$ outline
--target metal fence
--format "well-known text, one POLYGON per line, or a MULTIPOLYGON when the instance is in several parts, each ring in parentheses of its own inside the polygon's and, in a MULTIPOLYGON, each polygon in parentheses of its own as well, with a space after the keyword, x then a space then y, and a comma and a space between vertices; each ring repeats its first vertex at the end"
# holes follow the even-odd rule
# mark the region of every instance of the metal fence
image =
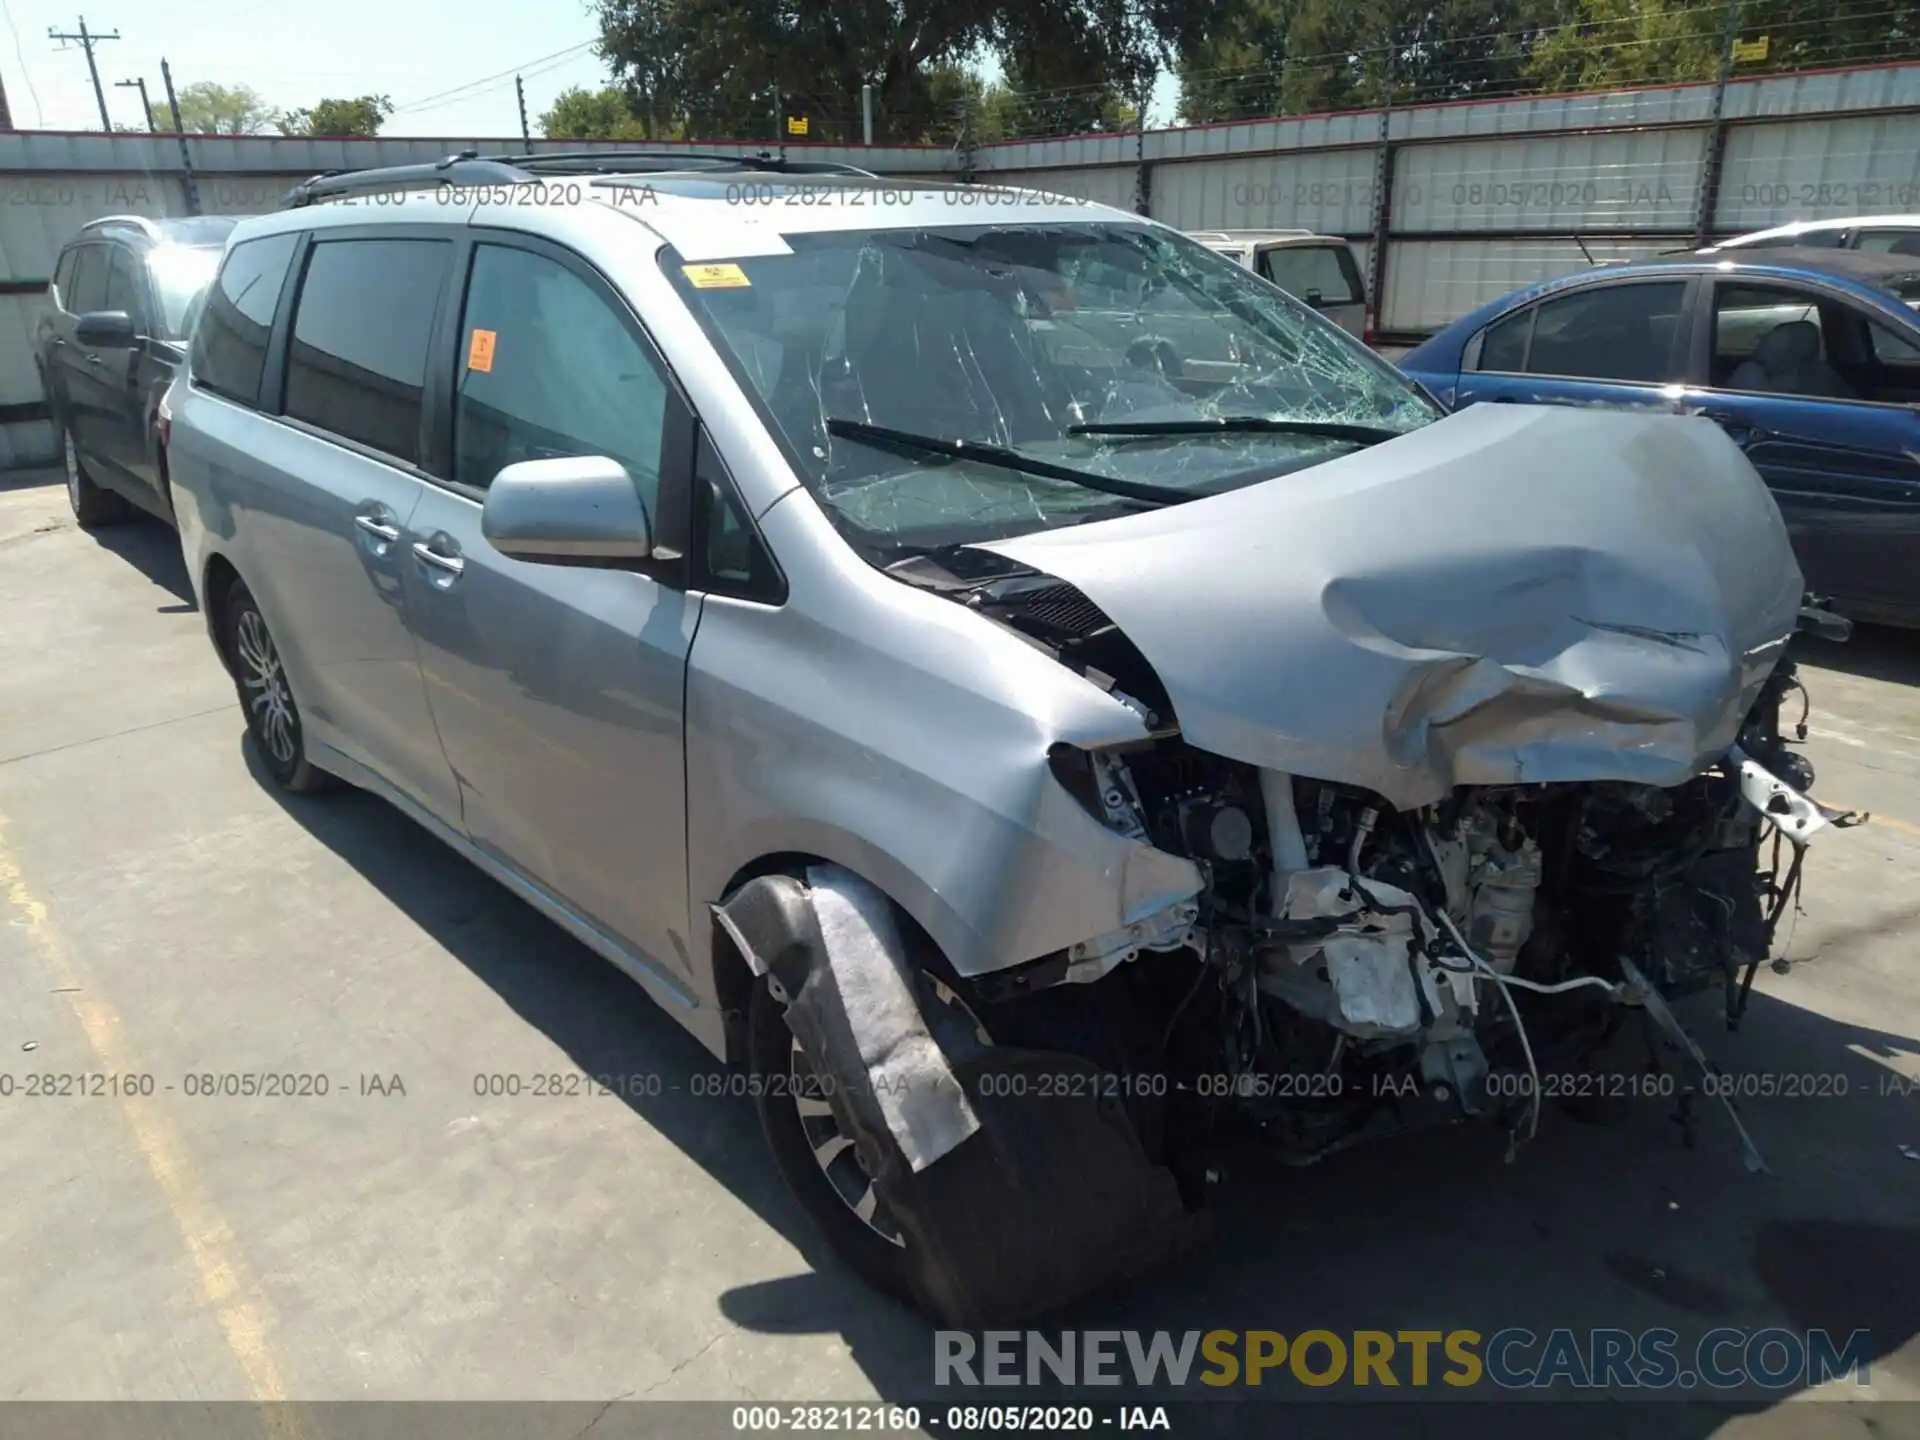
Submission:
MULTIPOLYGON (((1408 341, 1517 286, 1600 262, 1629 259, 1787 220, 1920 210, 1920 62, 1554 95, 1441 102, 1155 130, 945 146, 792 146, 794 154, 850 161, 885 175, 932 176, 1044 188, 1147 214, 1182 229, 1301 228, 1349 237, 1363 249, 1382 337, 1408 341)), ((49 461, 56 452, 32 355, 33 330, 60 246, 86 221, 105 214, 251 213, 273 208, 289 185, 322 170, 428 161, 464 148, 496 153, 522 149, 513 139, 328 140, 107 135, 0 133, 0 465, 49 461)), ((688 153, 739 152, 740 145, 687 145, 688 153)), ((536 142, 536 148, 580 149, 580 142, 536 142)))

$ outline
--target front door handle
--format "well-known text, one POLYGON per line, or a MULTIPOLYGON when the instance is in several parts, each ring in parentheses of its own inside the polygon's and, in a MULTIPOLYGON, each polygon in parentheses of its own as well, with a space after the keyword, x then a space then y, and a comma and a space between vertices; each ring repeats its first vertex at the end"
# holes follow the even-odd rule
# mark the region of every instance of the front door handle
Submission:
POLYGON ((1745 443, 1764 434, 1763 428, 1729 413, 1705 408, 1701 413, 1721 426, 1736 443, 1745 443))
POLYGON ((96 353, 89 353, 86 357, 86 365, 98 367, 104 363, 101 357, 96 353))
POLYGON ((464 572, 465 561, 457 554, 450 554, 435 548, 433 544, 426 542, 415 542, 411 548, 417 559, 425 565, 439 570, 450 576, 457 576, 464 572))

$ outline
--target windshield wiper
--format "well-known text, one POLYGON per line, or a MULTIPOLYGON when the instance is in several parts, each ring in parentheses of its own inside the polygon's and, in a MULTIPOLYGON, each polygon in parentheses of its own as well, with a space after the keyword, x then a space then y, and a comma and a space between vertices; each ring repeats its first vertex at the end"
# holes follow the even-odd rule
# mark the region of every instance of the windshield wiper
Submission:
POLYGON ((832 416, 825 421, 829 434, 909 454, 931 456, 950 461, 966 460, 1055 480, 1150 505, 1176 504, 1199 498, 1199 492, 1125 480, 1092 473, 1032 458, 1015 450, 978 442, 923 435, 832 416))
POLYGON ((1405 432, 1389 428, 1344 422, 1303 419, 1277 419, 1255 416, 1231 416, 1212 419, 1077 424, 1068 427, 1066 434, 1078 436, 1183 436, 1222 433, 1284 433, 1348 440, 1363 444, 1372 444, 1396 438, 1405 432))

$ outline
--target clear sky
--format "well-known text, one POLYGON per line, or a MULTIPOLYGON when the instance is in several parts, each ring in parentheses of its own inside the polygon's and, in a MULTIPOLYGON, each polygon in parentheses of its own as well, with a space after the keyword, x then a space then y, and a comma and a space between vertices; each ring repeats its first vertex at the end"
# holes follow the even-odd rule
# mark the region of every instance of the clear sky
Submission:
MULTIPOLYGON (((92 0, 0 0, 12 33, 0 36, 0 71, 15 124, 19 128, 99 130, 98 111, 82 50, 48 39, 49 28, 73 33, 82 13, 91 32, 119 32, 121 38, 95 47, 110 114, 119 125, 139 123, 138 92, 114 83, 143 76, 155 103, 162 102, 161 59, 170 63, 176 88, 203 80, 251 86, 276 110, 308 106, 322 98, 385 93, 397 106, 383 134, 510 139, 519 134, 513 72, 524 75, 529 120, 537 136, 539 115, 569 86, 605 84, 605 67, 589 48, 599 32, 591 8, 581 0, 305 0, 298 5, 281 0, 92 0)), ((1174 99, 1170 77, 1163 77, 1150 108, 1151 123, 1165 123, 1174 99)))
POLYGON ((324 97, 386 93, 397 106, 384 134, 506 139, 519 133, 512 71, 524 72, 529 116, 537 135, 539 114, 568 86, 604 83, 604 65, 589 50, 598 26, 583 0, 509 4, 494 0, 258 0, 96 0, 82 10, 75 0, 0 0, 13 33, 0 35, 0 71, 16 127, 99 130, 98 111, 82 49, 48 39, 49 28, 73 32, 83 12, 90 32, 118 32, 122 38, 95 48, 109 111, 116 123, 134 125, 140 117, 136 90, 114 88, 114 82, 144 76, 155 103, 162 101, 161 59, 170 63, 176 88, 201 80, 250 85, 275 109, 305 107, 324 97))

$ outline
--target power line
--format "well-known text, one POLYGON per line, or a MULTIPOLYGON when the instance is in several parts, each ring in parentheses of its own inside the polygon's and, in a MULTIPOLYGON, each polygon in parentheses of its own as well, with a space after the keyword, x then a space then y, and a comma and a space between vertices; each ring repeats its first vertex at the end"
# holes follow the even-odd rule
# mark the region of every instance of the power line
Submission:
POLYGON ((44 128, 44 113, 25 60, 22 44, 9 7, 4 0, 0 0, 0 16, 4 17, 6 24, 11 35, 23 78, 35 108, 36 125, 44 128))
POLYGON ((97 44, 121 38, 116 30, 106 34, 91 34, 82 15, 77 33, 59 32, 49 27, 49 38, 63 42, 78 42, 85 53, 98 106, 103 131, 111 133, 112 125, 93 49, 97 44))
POLYGON ((565 67, 579 56, 568 55, 505 77, 499 78, 487 85, 428 102, 416 102, 407 108, 408 113, 416 116, 425 112, 459 104, 505 90, 509 87, 565 67))
POLYGON ((512 79, 516 74, 534 73, 535 67, 580 53, 598 44, 598 39, 590 39, 498 72, 396 107, 395 113, 421 110, 457 98, 467 98, 467 92, 478 92, 481 88, 500 81, 512 79))

